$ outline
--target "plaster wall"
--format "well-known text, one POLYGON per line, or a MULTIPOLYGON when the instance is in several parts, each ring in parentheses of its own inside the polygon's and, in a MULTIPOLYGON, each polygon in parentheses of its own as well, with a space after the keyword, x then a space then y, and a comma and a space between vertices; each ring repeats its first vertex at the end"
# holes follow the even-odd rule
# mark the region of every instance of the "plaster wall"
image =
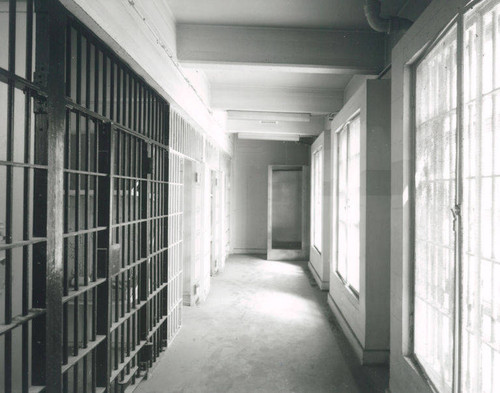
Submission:
POLYGON ((233 253, 267 253, 267 223, 268 165, 309 165, 310 159, 309 145, 292 142, 246 140, 236 139, 232 167, 231 208, 231 249, 233 253))
POLYGON ((331 247, 330 285, 329 302, 331 307, 360 361, 364 364, 388 362, 389 350, 389 285, 390 228, 389 224, 390 206, 390 82, 386 80, 367 80, 353 95, 331 123, 331 133, 332 168, 330 189, 332 197, 332 235, 328 243, 331 247), (337 155, 337 131, 358 112, 361 123, 360 198, 360 259, 349 263, 360 263, 360 287, 359 296, 355 296, 336 271, 337 239, 336 227, 337 215, 337 173, 336 169, 337 155))

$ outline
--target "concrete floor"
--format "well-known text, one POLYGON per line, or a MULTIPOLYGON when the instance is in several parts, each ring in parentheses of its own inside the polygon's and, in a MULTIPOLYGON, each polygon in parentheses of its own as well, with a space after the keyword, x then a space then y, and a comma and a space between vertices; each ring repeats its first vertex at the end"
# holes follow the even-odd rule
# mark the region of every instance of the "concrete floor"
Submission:
POLYGON ((301 262, 271 262, 255 256, 230 256, 225 271, 212 279, 211 292, 206 302, 199 306, 183 308, 183 326, 178 336, 154 369, 148 380, 140 384, 136 393, 276 393, 284 392, 309 393, 335 392, 346 393, 354 392, 371 393, 383 392, 388 380, 388 373, 386 367, 362 367, 357 364, 353 353, 336 324, 326 302, 326 292, 321 292, 315 284, 307 269, 306 264, 301 262))

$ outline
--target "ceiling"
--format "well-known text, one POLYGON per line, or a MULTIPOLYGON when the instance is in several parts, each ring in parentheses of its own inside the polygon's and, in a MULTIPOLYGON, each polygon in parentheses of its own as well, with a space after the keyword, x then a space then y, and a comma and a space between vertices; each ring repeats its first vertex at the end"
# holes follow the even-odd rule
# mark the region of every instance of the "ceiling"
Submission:
MULTIPOLYGON (((385 36, 370 29, 364 15, 363 8, 364 0, 166 0, 176 21, 177 39, 177 57, 182 67, 195 70, 197 75, 203 75, 210 87, 210 101, 213 109, 219 111, 238 112, 238 121, 229 117, 226 128, 230 132, 261 135, 275 134, 278 140, 280 136, 320 134, 325 124, 316 117, 337 112, 343 106, 344 90, 353 76, 361 74, 377 74, 384 67, 385 36), (278 113, 302 113, 314 115, 309 123, 297 123, 280 120, 270 124, 268 112, 277 113, 277 119, 287 119, 278 113), (252 111, 251 119, 242 119, 242 111, 252 111), (260 112, 264 113, 266 121, 259 121, 256 115, 260 112)), ((415 1, 420 2, 430 0, 384 0, 382 13, 394 15, 415 1)))

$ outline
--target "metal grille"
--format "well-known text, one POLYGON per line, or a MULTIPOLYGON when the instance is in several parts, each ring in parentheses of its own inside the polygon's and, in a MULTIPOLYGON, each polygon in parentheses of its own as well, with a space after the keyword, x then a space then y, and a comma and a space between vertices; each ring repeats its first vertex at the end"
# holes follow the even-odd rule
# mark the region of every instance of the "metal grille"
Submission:
POLYGON ((177 228, 182 224, 177 204, 179 192, 176 188, 178 161, 169 154, 167 144, 169 105, 160 96, 75 20, 69 17, 66 33, 66 94, 67 98, 65 180, 65 241, 63 331, 63 391, 93 391, 98 387, 106 387, 108 392, 119 392, 139 381, 180 327, 179 291, 177 277, 181 274, 178 262, 181 251, 177 228))
POLYGON ((44 92, 34 84, 33 72, 36 24, 33 1, 10 1, 0 3, 0 182, 2 186, 0 192, 0 348, 0 390, 7 392, 36 392, 43 383, 43 375, 34 372, 45 360, 45 313, 46 303, 44 298, 46 275, 45 266, 41 260, 45 255, 47 247, 45 222, 47 214, 46 196, 47 168, 46 139, 42 131, 38 132, 33 110, 36 99, 43 101, 44 92))
POLYGON ((493 392, 500 391, 500 291, 500 229, 497 225, 500 221, 500 202, 497 197, 500 190, 500 78, 498 71, 500 64, 500 6, 498 1, 486 1, 465 15, 464 52, 464 121, 463 218, 464 222, 462 254, 463 262, 463 297, 462 392, 493 392))
POLYGON ((457 42, 457 31, 454 27, 425 58, 418 66, 416 72, 416 100, 417 106, 416 123, 415 216, 415 353, 429 375, 440 391, 451 391, 453 370, 453 337, 454 291, 453 286, 455 266, 455 239, 453 233, 453 224, 450 209, 455 203, 456 171, 455 153, 456 149, 456 87, 457 75, 456 64, 457 42))

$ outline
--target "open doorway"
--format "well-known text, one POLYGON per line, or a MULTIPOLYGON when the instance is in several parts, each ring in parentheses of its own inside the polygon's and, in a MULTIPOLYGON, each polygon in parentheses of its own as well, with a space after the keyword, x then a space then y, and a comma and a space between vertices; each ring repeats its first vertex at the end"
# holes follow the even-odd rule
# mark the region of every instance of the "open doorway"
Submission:
POLYGON ((306 166, 291 166, 276 165, 269 166, 268 179, 268 251, 267 259, 272 260, 300 260, 306 258, 309 240, 308 235, 308 199, 307 187, 308 175, 306 166))

